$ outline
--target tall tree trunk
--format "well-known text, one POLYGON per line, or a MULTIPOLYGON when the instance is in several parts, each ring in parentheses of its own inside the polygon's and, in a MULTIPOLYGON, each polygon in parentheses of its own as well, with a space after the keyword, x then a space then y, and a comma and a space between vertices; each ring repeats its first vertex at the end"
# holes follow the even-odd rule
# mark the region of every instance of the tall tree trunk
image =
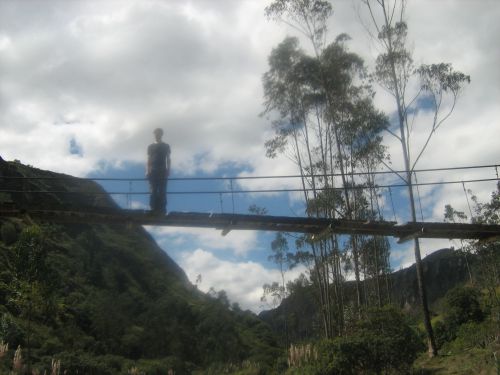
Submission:
MULTIPOLYGON (((410 208, 411 212, 411 218, 412 222, 416 222, 416 215, 415 202, 413 190, 412 176, 406 137, 405 130, 405 115, 403 107, 403 98, 401 97, 398 77, 397 77, 394 59, 390 59, 390 63, 392 79, 394 86, 394 92, 396 99, 400 133, 400 140, 402 145, 404 162, 406 173, 406 182, 408 187, 410 208)), ((438 354, 431 323, 424 277, 421 256, 419 238, 414 238, 414 250, 418 287, 424 321, 424 325, 428 336, 428 353, 432 357, 438 354)), ((383 8, 388 36, 388 50, 391 55, 395 51, 392 44, 391 27, 385 7, 383 8)))
MULTIPOLYGON (((424 324, 428 338, 428 352, 431 357, 436 356, 438 353, 431 323, 424 276, 422 263, 419 238, 418 237, 414 239, 414 250, 418 287, 422 310, 423 312, 424 324)), ((413 222, 417 222, 416 215, 415 200, 413 191, 412 174, 410 170, 409 156, 407 148, 404 126, 404 119, 400 102, 399 93, 397 92, 398 109, 400 120, 400 127, 401 141, 403 148, 403 153, 406 172, 412 223, 413 222)), ((394 65, 392 64, 394 78, 396 76, 394 65)))
POLYGON ((376 291, 377 297, 378 307, 381 307, 382 305, 381 291, 380 288, 379 273, 380 269, 379 268, 379 255, 378 251, 379 245, 378 247, 378 242, 374 236, 375 250, 375 277, 376 291))
MULTIPOLYGON (((315 244, 312 242, 311 247, 313 254, 313 258, 315 270, 313 273, 313 278, 316 274, 316 281, 318 288, 318 293, 320 301, 320 307, 325 337, 330 338, 329 333, 330 329, 328 324, 327 309, 327 302, 325 298, 325 289, 329 286, 324 284, 323 280, 320 274, 321 270, 320 263, 318 260, 318 256, 315 244)), ((302 163, 302 159, 300 153, 300 149, 298 143, 298 138, 296 128, 294 125, 293 137, 294 135, 294 142, 296 150, 297 158, 301 175, 301 179, 306 205, 308 204, 309 198, 307 193, 306 186, 304 171, 302 163)))

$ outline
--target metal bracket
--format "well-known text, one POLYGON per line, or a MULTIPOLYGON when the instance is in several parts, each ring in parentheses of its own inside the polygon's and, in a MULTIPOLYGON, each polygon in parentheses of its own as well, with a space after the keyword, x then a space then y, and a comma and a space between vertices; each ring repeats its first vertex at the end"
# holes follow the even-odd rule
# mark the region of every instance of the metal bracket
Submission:
POLYGON ((424 229, 422 227, 420 230, 416 231, 405 236, 399 238, 397 242, 399 244, 406 242, 413 239, 418 238, 424 233, 424 229))

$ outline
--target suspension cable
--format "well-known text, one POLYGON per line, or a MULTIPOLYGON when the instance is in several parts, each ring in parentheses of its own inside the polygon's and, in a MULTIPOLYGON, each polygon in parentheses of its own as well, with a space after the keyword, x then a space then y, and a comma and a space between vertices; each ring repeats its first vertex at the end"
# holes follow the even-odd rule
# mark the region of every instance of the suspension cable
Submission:
MULTIPOLYGON (((363 190, 371 188, 365 185, 356 185, 358 186, 339 187, 317 188, 294 188, 272 189, 248 190, 221 190, 189 191, 176 191, 168 192, 168 194, 179 195, 202 194, 231 194, 270 193, 281 193, 310 191, 317 190, 315 191, 350 190, 363 190)), ((62 194, 68 194, 111 195, 121 195, 125 194, 138 195, 149 195, 151 192, 129 192, 131 193, 120 191, 96 191, 92 192, 78 191, 71 191, 19 190, 0 189, 0 193, 19 193, 62 194)), ((413 184, 413 186, 434 186, 452 184, 473 183, 495 181, 500 181, 500 178, 490 178, 488 179, 477 179, 471 180, 449 181, 427 182, 413 184)), ((396 188, 407 187, 407 184, 394 184, 390 185, 377 185, 377 188, 396 188)))
POLYGON ((415 180, 416 184, 415 185, 417 190, 417 194, 419 206, 420 211, 421 215, 421 220, 424 221, 422 205, 421 201, 421 197, 420 195, 418 182, 417 178, 417 174, 418 173, 414 172, 415 180))
MULTIPOLYGON (((270 179, 282 179, 301 178, 304 176, 298 175, 265 175, 263 176, 232 176, 226 177, 222 176, 208 177, 175 177, 169 178, 169 181, 185 181, 236 180, 270 179)), ((1 178, 5 180, 66 180, 109 181, 147 181, 147 178, 119 178, 91 177, 83 178, 68 176, 33 177, 23 176, 2 176, 1 178)), ((455 167, 421 169, 412 171, 417 173, 424 172, 433 172, 459 170, 471 169, 494 168, 498 169, 499 164, 493 164, 491 165, 465 166, 455 167)), ((375 175, 388 174, 403 173, 407 171, 389 171, 356 172, 349 173, 352 175, 358 176, 375 175)), ((332 174, 308 175, 307 177, 313 178, 320 177, 340 177, 343 175, 339 173, 330 173, 332 174)))
POLYGON ((394 219, 394 221, 397 221, 395 209, 392 193, 391 187, 388 187, 390 198, 392 208, 394 219))
POLYGON ((467 203, 469 211, 471 216, 471 220, 475 219, 474 218, 474 215, 473 215, 469 200, 467 191, 465 187, 465 183, 463 180, 462 183, 463 188, 467 203))

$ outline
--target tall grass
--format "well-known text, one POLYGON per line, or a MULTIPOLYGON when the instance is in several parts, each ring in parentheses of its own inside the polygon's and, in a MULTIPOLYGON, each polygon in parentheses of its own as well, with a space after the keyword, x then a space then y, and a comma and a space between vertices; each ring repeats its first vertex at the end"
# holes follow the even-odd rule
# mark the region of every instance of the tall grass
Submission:
POLYGON ((311 344, 297 345, 291 344, 288 353, 288 358, 287 362, 289 367, 300 367, 306 364, 318 359, 318 353, 316 349, 311 344))

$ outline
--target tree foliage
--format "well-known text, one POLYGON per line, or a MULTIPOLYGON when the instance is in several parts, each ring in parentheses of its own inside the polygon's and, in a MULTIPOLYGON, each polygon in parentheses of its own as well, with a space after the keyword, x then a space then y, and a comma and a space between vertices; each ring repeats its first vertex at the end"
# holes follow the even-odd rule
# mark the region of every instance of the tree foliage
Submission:
MULTIPOLYGON (((356 172, 362 171, 369 172, 376 170, 379 164, 378 160, 386 157, 380 134, 389 124, 384 114, 376 110, 372 102, 373 95, 362 59, 356 54, 349 51, 347 44, 349 37, 343 33, 331 41, 328 38, 327 22, 334 11, 330 3, 323 1, 297 0, 277 0, 265 9, 268 17, 282 21, 292 26, 309 41, 313 51, 312 55, 304 52, 297 37, 288 37, 273 49, 269 57, 269 68, 263 77, 265 108, 264 114, 272 119, 274 137, 265 143, 267 157, 285 156, 294 161, 301 176, 306 212, 309 216, 333 218, 357 219, 381 217, 377 201, 376 186, 370 178, 360 178, 356 172), (355 189, 362 186, 366 189, 355 189)), ((311 279, 317 289, 325 336, 329 338, 344 332, 343 282, 344 278, 342 264, 347 260, 352 263, 357 287, 356 309, 359 314, 365 303, 361 289, 361 280, 386 271, 388 258, 389 247, 359 236, 346 239, 333 235, 313 241, 304 238, 297 241, 299 258, 308 266, 311 279), (378 262, 372 266, 371 274, 365 273, 361 261, 361 251, 372 251, 379 252, 378 262), (373 273, 373 267, 379 268, 373 273)))
MULTIPOLYGON (((440 346, 445 346, 448 350, 459 351, 477 349, 496 350, 493 346, 500 334, 500 297, 499 293, 500 283, 500 242, 493 240, 487 241, 466 240, 461 242, 461 248, 466 260, 470 258, 474 259, 471 272, 471 282, 470 286, 453 289, 447 294, 443 321, 435 324, 440 346)), ((496 190, 492 192, 490 201, 485 203, 479 201, 476 196, 472 195, 472 207, 469 207, 471 218, 449 205, 445 205, 445 220, 465 222, 469 220, 478 224, 500 224, 500 184, 497 184, 496 190)))
MULTIPOLYGON (((415 68, 407 42, 408 26, 405 19, 406 1, 384 0, 361 0, 368 11, 371 26, 366 27, 375 42, 381 47, 381 51, 376 60, 376 65, 373 77, 394 99, 396 110, 397 122, 386 130, 401 143, 405 175, 397 174, 408 187, 410 212, 412 221, 416 221, 416 214, 413 184, 415 167, 427 148, 434 134, 452 113, 455 107, 459 93, 465 85, 470 82, 470 77, 462 73, 453 70, 451 64, 442 63, 425 65, 415 68), (423 144, 415 144, 412 130, 421 110, 430 112, 432 120, 426 130, 420 129, 423 133, 427 132, 423 144), (413 86, 418 88, 414 93, 413 86), (425 105, 428 101, 432 105, 425 105)), ((419 238, 414 238, 414 248, 418 285, 425 325, 428 336, 429 352, 431 356, 436 355, 437 350, 433 335, 427 298, 421 259, 419 238)))
POLYGON ((406 323, 402 314, 391 307, 382 309, 374 309, 367 312, 366 318, 358 322, 354 332, 349 336, 327 340, 322 340, 316 348, 318 359, 289 373, 327 375, 332 374, 354 374, 408 373, 415 359, 424 346, 417 333, 406 323))
MULTIPOLYGON (((14 349, 21 345, 24 360, 31 362, 31 369, 41 371, 50 370, 51 358, 61 359, 61 368, 71 373, 121 374, 133 367, 147 373, 166 373, 171 370, 178 374, 191 374, 193 370, 208 367, 213 363, 240 363, 246 360, 258 360, 263 367, 270 366, 279 353, 274 334, 250 312, 230 308, 230 302, 224 291, 220 291, 212 298, 196 290, 178 268, 141 228, 128 228, 127 234, 107 225, 33 226, 17 221, 15 227, 19 231, 16 242, 0 242, 0 339, 14 349)), ((11 360, 13 351, 0 364, 11 360)), ((4 226, 7 221, 1 220, 0 225, 4 226)))
POLYGON ((458 287, 448 292, 445 298, 445 323, 450 326, 456 328, 461 325, 468 322, 481 322, 484 316, 481 307, 480 308, 479 294, 476 289, 468 287, 458 287))

